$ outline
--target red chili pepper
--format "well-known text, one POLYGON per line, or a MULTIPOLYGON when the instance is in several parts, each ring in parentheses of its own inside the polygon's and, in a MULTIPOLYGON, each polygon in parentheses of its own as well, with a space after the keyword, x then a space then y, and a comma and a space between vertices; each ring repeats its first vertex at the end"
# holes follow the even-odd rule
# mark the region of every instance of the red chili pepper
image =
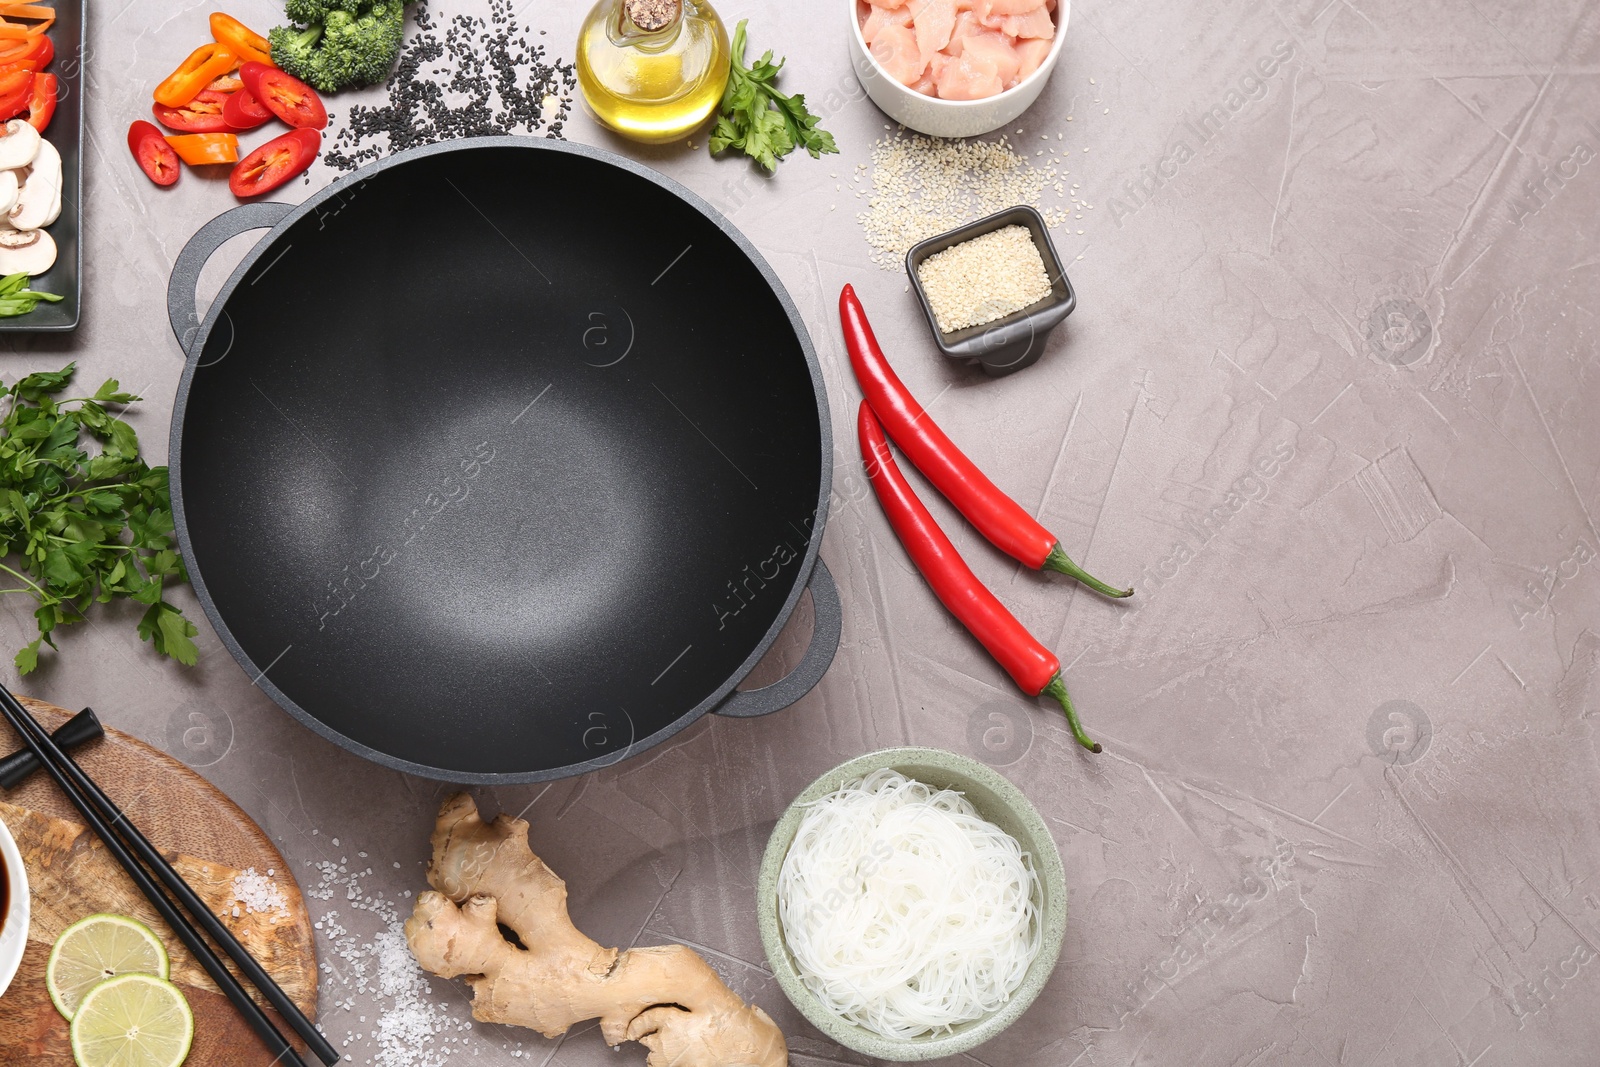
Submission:
POLYGON ((1066 555, 1056 537, 993 484, 930 418, 890 366, 876 340, 862 306, 851 285, 844 286, 840 298, 840 315, 845 341, 856 376, 867 401, 892 438, 912 462, 969 521, 995 546, 1033 569, 1048 568, 1068 575, 1107 596, 1120 598, 1132 595, 1133 589, 1117 589, 1089 575, 1066 555))
POLYGON ((858 433, 866 474, 894 530, 919 570, 940 600, 1004 668, 1022 690, 1030 696, 1048 695, 1060 702, 1076 741, 1098 754, 1102 747, 1086 735, 1061 678, 1059 659, 1030 633, 973 573, 903 476, 891 454, 885 433, 870 405, 863 401, 858 413, 858 433))

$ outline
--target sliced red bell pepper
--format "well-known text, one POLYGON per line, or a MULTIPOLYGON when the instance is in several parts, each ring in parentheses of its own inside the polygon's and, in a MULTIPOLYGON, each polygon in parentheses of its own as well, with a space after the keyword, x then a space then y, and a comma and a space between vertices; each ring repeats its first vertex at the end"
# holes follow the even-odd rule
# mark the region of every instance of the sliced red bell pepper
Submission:
POLYGON ((238 57, 219 43, 211 42, 198 48, 170 75, 155 89, 154 98, 157 103, 174 108, 180 107, 192 100, 213 80, 229 72, 239 65, 238 57))
POLYGON ((58 100, 58 80, 55 74, 41 73, 34 76, 31 89, 28 110, 28 122, 41 134, 47 129, 55 112, 58 100))
POLYGON ((15 117, 26 111, 30 100, 35 73, 30 70, 23 69, 0 74, 0 123, 15 117))

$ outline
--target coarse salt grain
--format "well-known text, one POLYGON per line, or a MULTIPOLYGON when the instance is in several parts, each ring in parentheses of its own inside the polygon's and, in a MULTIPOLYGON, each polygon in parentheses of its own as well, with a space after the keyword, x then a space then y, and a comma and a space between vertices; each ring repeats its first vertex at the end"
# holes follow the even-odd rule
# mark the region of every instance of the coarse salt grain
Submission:
POLYGON ((918 265, 918 278, 934 312, 940 331, 947 334, 1000 319, 1048 297, 1052 288, 1043 260, 1028 228, 1014 224, 961 243, 933 255, 918 265))
MULTIPOLYGON (((253 867, 236 874, 231 886, 232 897, 251 914, 270 914, 284 917, 288 916, 288 902, 283 890, 269 877, 273 872, 269 870, 268 875, 261 875, 253 867)), ((239 908, 234 907, 232 917, 241 918, 239 908)))

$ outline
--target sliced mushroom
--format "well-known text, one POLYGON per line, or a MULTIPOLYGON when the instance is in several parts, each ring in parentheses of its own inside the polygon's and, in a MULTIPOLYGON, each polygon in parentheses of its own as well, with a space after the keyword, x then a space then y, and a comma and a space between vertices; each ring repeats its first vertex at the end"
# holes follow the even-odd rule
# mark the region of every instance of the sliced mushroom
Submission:
POLYGON ((42 274, 49 270, 57 258, 56 244, 47 232, 41 229, 25 231, 5 229, 0 231, 0 276, 24 272, 32 276, 42 274))
POLYGON ((42 142, 40 135, 25 119, 12 119, 0 128, 0 169, 11 170, 31 165, 42 142))
POLYGON ((45 219, 44 225, 48 226, 56 222, 61 213, 62 205, 62 185, 58 183, 56 187, 51 207, 45 219))
MULTIPOLYGON (((42 140, 33 164, 24 172, 21 188, 14 198, 14 202, 4 216, 11 226, 18 230, 33 230, 49 224, 59 212, 59 204, 62 180, 62 168, 59 153, 49 142, 42 140)), ((5 202, 5 188, 0 178, 0 205, 5 202)), ((6 172, 9 177, 16 172, 6 172)))
POLYGON ((0 218, 7 217, 17 204, 20 192, 19 180, 17 172, 11 171, 2 171, 0 175, 0 218))

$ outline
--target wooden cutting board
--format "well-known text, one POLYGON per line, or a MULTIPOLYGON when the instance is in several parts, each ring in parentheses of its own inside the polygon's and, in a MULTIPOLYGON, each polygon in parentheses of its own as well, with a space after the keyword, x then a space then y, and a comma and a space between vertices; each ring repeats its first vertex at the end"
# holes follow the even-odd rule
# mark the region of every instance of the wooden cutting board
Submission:
MULTIPOLYGON (((72 1063, 67 1024, 54 1009, 43 984, 46 959, 56 936, 70 923, 95 912, 117 912, 140 918, 161 936, 172 959, 172 980, 183 989, 196 1017, 196 1038, 188 1063, 200 1067, 266 1067, 273 1059, 104 848, 47 776, 39 772, 13 792, 0 794, 0 816, 14 836, 26 863, 33 916, 21 970, 0 1001, 0 1065, 61 1067, 72 1063)), ((285 861, 262 830, 224 794, 184 764, 138 740, 107 727, 106 738, 74 753, 80 764, 127 814, 310 1018, 316 1018, 317 982, 314 932, 300 892, 285 861), (235 898, 235 876, 251 868, 263 876, 269 871, 284 900, 281 911, 253 913, 235 898)), ((54 706, 22 698, 43 726, 52 731, 71 714, 54 706)), ((0 724, 0 755, 17 749, 22 740, 0 724)), ((268 1012, 286 1035, 293 1035, 275 1014, 268 1012)))

